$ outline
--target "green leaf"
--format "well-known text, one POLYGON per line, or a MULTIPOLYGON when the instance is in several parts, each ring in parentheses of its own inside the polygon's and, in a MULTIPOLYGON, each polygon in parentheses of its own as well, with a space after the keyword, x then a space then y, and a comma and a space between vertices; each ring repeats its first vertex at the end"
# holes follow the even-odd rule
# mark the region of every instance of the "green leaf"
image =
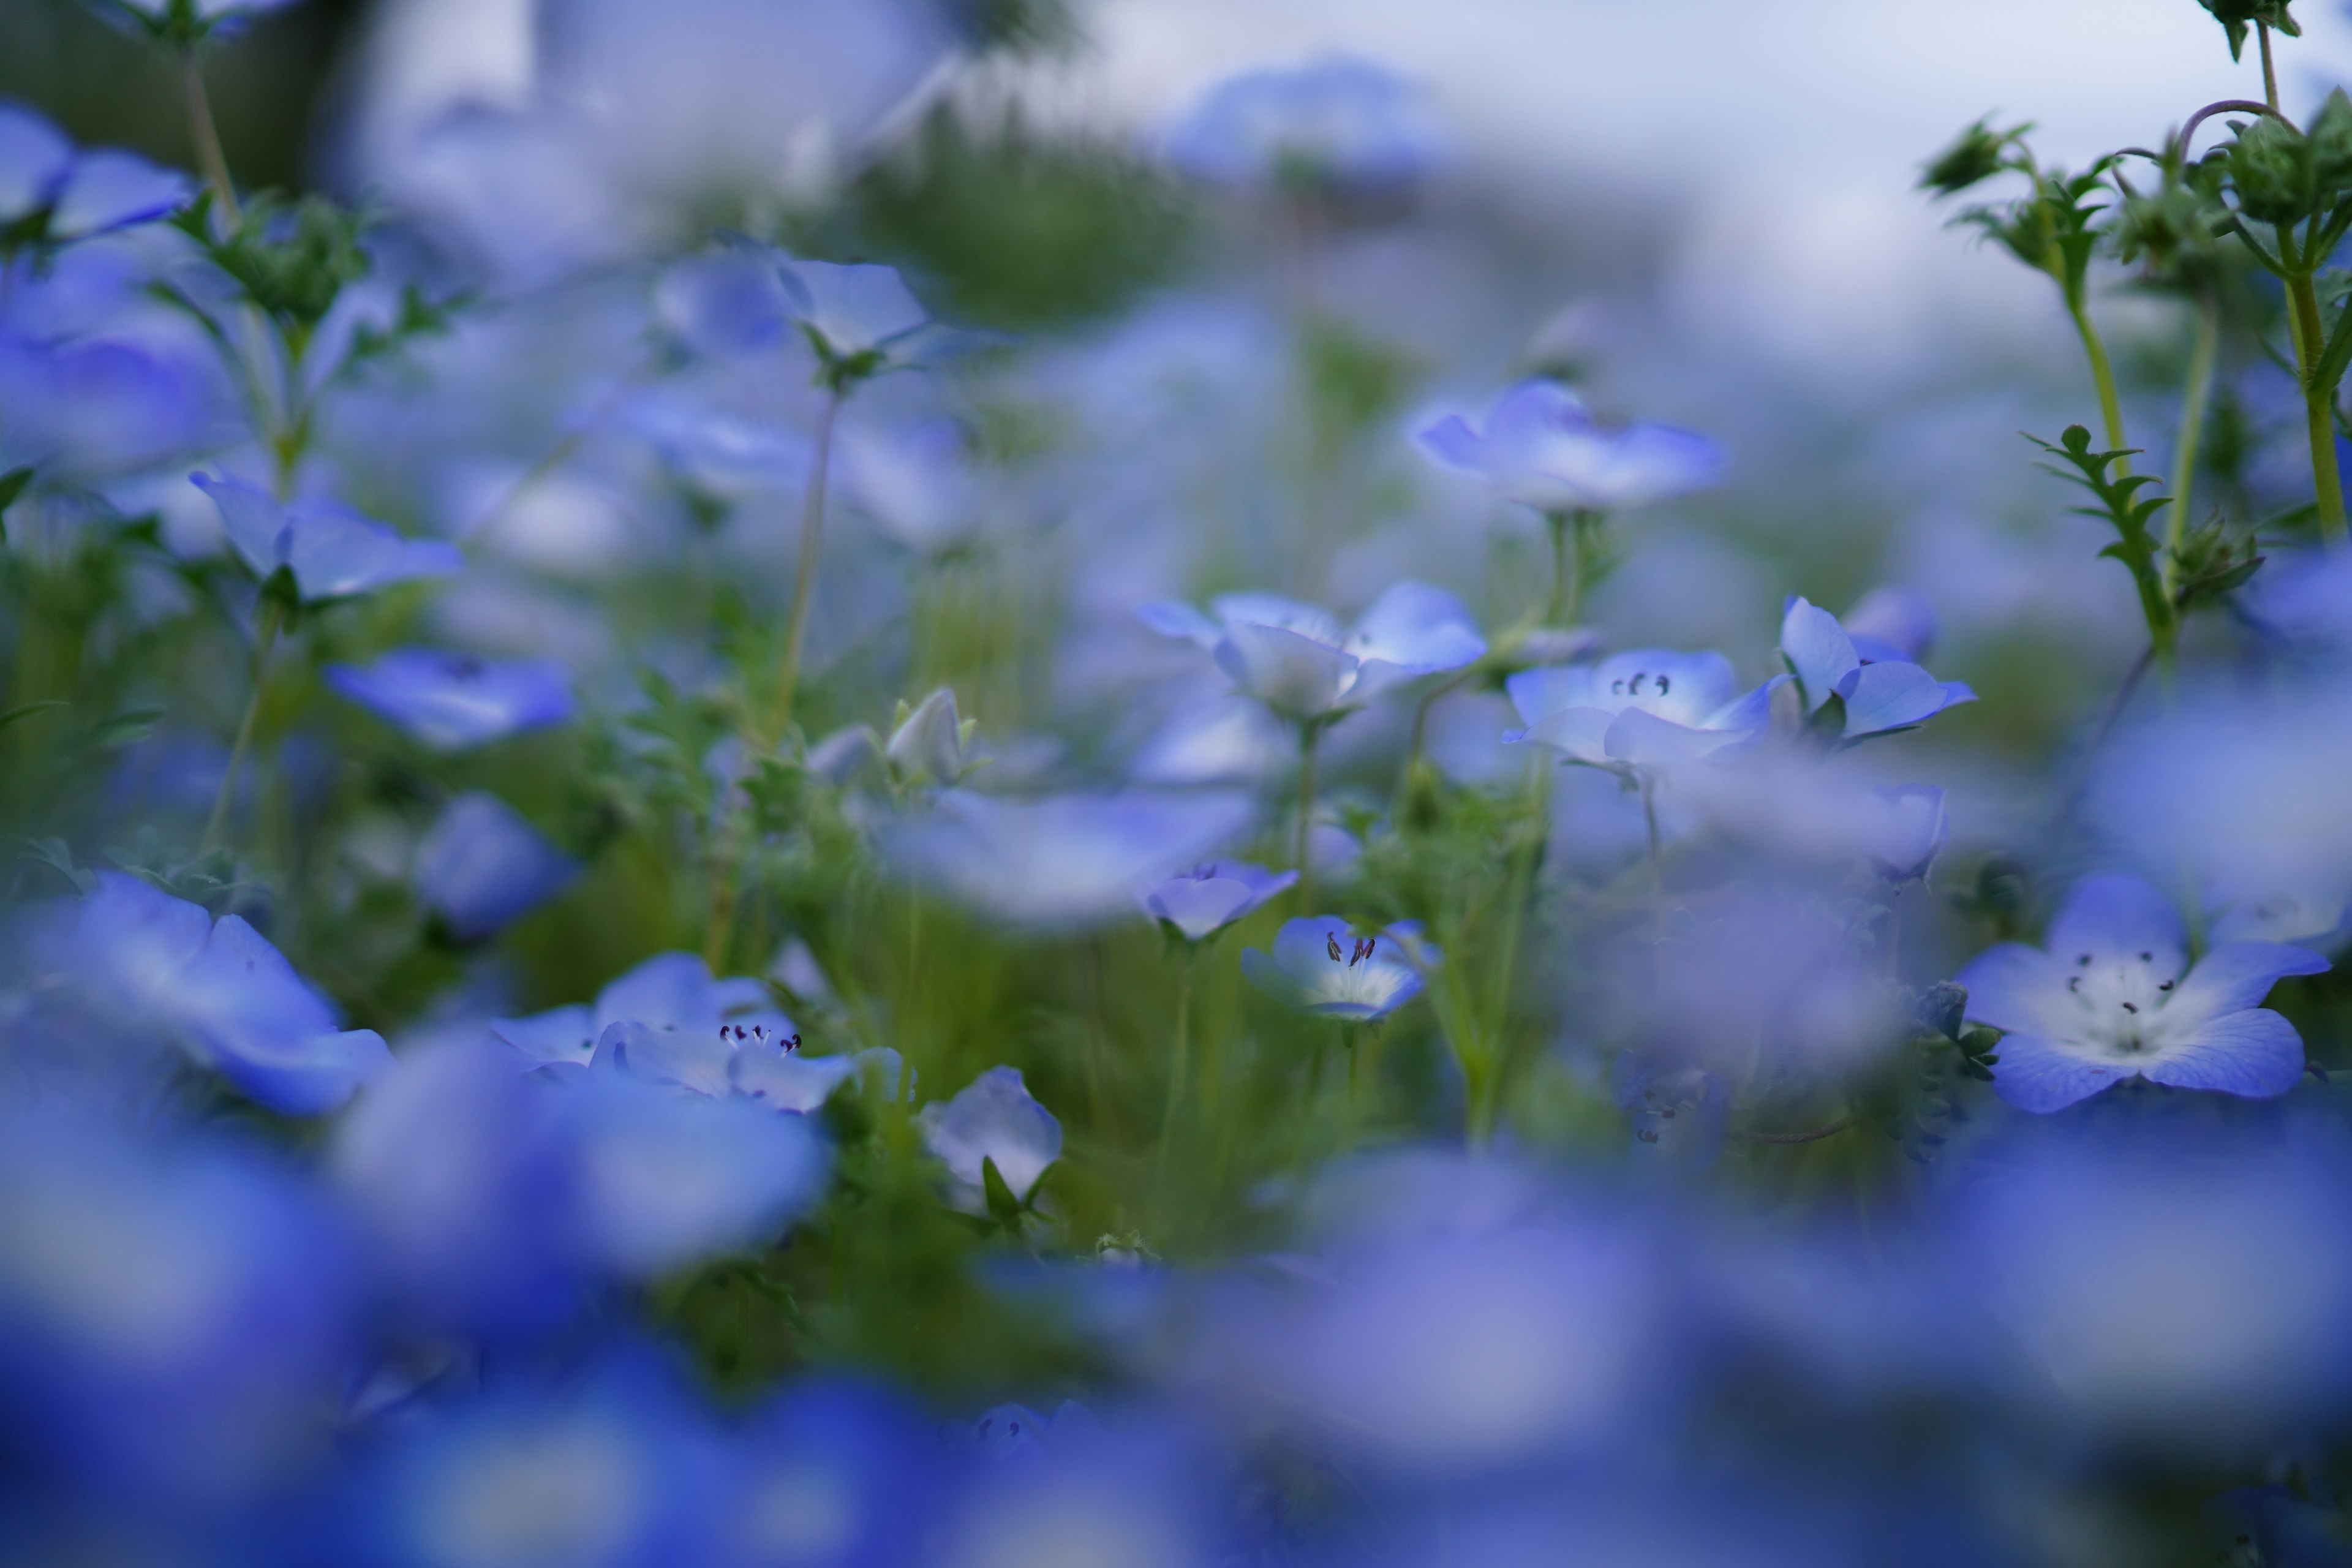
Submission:
POLYGON ((45 700, 24 704, 0 713, 0 731, 5 729, 24 719, 43 711, 69 707, 70 703, 63 700, 45 700))
MULTIPOLYGON (((16 502, 29 485, 36 474, 32 466, 24 466, 0 474, 0 516, 4 516, 9 508, 16 502)), ((5 534, 0 534, 0 539, 5 539, 5 534)))
POLYGON ((123 710, 101 721, 92 731, 91 742, 95 746, 110 749, 130 745, 146 739, 165 714, 165 710, 158 708, 140 708, 123 710))
POLYGON ((984 1156, 982 1168, 985 1203, 990 1215, 1006 1229, 1018 1231, 1022 1224, 1023 1205, 1013 1195, 992 1157, 984 1156))

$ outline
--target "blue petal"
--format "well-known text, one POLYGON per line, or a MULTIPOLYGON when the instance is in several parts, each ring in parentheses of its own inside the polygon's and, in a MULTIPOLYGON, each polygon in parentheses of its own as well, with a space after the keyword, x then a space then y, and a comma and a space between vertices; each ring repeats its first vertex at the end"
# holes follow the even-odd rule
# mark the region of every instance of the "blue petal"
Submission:
POLYGON ((1355 658, 1320 640, 1279 627, 1248 622, 1232 623, 1215 650, 1216 662, 1239 688, 1292 719, 1315 719, 1333 710, 1349 687, 1359 665, 1355 658))
POLYGON ((1792 601, 1785 614, 1779 644, 1801 688, 1809 711, 1818 710, 1862 667, 1853 647, 1835 617, 1799 596, 1792 601))
POLYGON ((1484 473, 1486 469, 1486 445, 1464 417, 1454 414, 1418 432, 1414 439, 1423 451, 1441 464, 1465 472, 1484 473))
POLYGON ((2031 1034, 2011 1033, 2000 1041, 1995 1070, 1994 1088, 2002 1100, 2028 1112, 2045 1113, 2062 1110, 2103 1090, 2124 1079, 2137 1076, 2133 1071, 2092 1062, 2047 1038, 2031 1034))
POLYGON ((2083 967, 2085 955, 2096 966, 2137 963, 2141 952, 2150 953, 2150 964, 2167 977, 2179 975, 2185 963, 2185 931, 2172 902, 2146 879, 2125 873, 2105 873, 2085 878, 2075 885, 2051 924, 2046 944, 2050 954, 2063 966, 2083 967))
POLYGON ((87 153, 77 162, 58 196, 50 223, 51 237, 61 240, 81 237, 163 217, 184 206, 193 193, 187 178, 127 153, 109 150, 87 153))
POLYGON ((74 143, 47 119, 17 104, 0 103, 0 226, 10 225, 47 206, 73 166, 74 143))
POLYGON ((424 905, 440 914, 456 938, 467 942, 492 934, 554 896, 577 875, 579 867, 518 814, 494 795, 477 791, 457 796, 419 845, 415 881, 424 905))
POLYGON ((1413 675, 1457 668, 1484 656, 1487 647, 1468 610, 1455 595, 1426 584, 1402 580, 1387 588, 1358 621, 1348 642, 1349 650, 1366 662, 1380 661, 1413 675))
POLYGON ((2294 1026, 2281 1015, 2263 1008, 2226 1014, 2205 1026, 2190 1039, 2175 1043, 2142 1071, 2150 1080, 2174 1087, 2214 1090, 2249 1098, 2268 1098, 2285 1093, 2299 1082, 2305 1068, 2305 1046, 2294 1026))
POLYGON ((241 480, 202 473, 191 476, 191 482, 214 501, 233 547, 257 574, 267 577, 285 562, 286 535, 291 521, 283 508, 266 492, 241 480))
POLYGON ((2050 954, 2021 943, 2009 942, 1989 950, 1967 964, 1955 978, 1968 992, 1966 1017, 2007 1031, 2064 1030, 2070 1002, 2065 984, 2070 972, 2050 954))
POLYGON ((1145 625, 1163 636, 1193 642, 1204 649, 1213 649, 1223 635, 1223 626, 1190 605, 1176 600, 1158 600, 1145 604, 1136 613, 1145 625))
POLYGON ((465 560, 457 547, 444 541, 411 541, 389 528, 341 511, 323 510, 295 515, 284 537, 284 555, 304 600, 324 600, 358 595, 405 581, 459 574, 465 560))
POLYGON ((1854 738, 1916 725, 1958 701, 1973 700, 1973 693, 1958 683, 1941 683, 1916 664, 1889 661, 1861 666, 1844 692, 1848 717, 1843 735, 1854 738))
POLYGON ((2280 978, 2325 973, 2332 967, 2326 959, 2302 947, 2264 942, 2241 941, 2219 945, 2200 961, 2165 1004, 2164 1012, 2170 1018, 2192 1012, 2217 1016, 2257 1007, 2280 978))
POLYGON ((782 266, 782 278, 794 314, 837 355, 846 357, 881 347, 927 323, 929 314, 908 289, 896 268, 866 264, 844 265, 816 261, 789 261, 782 266))
POLYGON ((1516 672, 1506 679, 1506 690, 1524 723, 1533 727, 1550 714, 1568 708, 1598 706, 1596 671, 1589 665, 1536 667, 1516 672))
POLYGON ((779 274, 780 257, 758 247, 740 247, 690 258, 667 269, 656 288, 656 310, 664 324, 695 353, 709 357, 734 357, 764 350, 781 342, 791 315, 788 295, 779 274))
POLYGON ((366 707, 425 743, 445 751, 458 751, 525 731, 569 721, 574 710, 569 678, 562 665, 552 660, 491 662, 427 648, 394 650, 369 667, 331 665, 325 673, 329 685, 341 695, 366 707))
POLYGON ((1220 877, 1204 878, 1179 877, 1153 888, 1143 898, 1143 907, 1150 914, 1173 925, 1188 938, 1196 941, 1212 934, 1255 906, 1258 900, 1249 884, 1220 877))

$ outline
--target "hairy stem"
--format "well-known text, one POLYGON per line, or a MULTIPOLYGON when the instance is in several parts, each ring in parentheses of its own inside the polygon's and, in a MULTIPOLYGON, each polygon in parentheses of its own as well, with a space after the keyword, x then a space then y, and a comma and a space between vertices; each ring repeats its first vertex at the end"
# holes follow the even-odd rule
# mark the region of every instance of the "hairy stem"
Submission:
POLYGON ((2293 333, 2299 369, 2304 384, 2307 434, 2312 458, 2318 524, 2323 545, 2330 551, 2342 549, 2347 542, 2347 514, 2336 450, 2332 387, 2320 387, 2313 377, 2322 353, 2320 310, 2312 274, 2301 269, 2288 279, 2287 295, 2293 305, 2293 333))
POLYGON ((2273 57, 2271 28, 2265 21, 2257 20, 2256 24, 2267 107, 2274 110, 2279 108, 2280 99, 2273 57))
MULTIPOLYGON (((2117 389, 2110 359, 2084 300, 2070 289, 2067 307, 2081 338, 2097 392, 2107 446, 2112 450, 2123 450, 2127 445, 2117 389)), ((2126 477, 2132 471, 2129 457, 2119 458, 2114 465, 2118 475, 2126 477)))
POLYGON ((2194 482, 2196 464, 2217 358, 2220 330, 2220 303, 2216 292, 2210 287, 2200 291, 2170 486, 2173 502, 2167 525, 2165 557, 2161 566, 2163 585, 2168 598, 2177 584, 2178 568, 2177 552, 2185 531, 2194 482))
POLYGON ((267 666, 282 626, 282 611, 278 600, 265 595, 258 611, 250 692, 201 842, 202 851, 208 853, 218 847, 235 796, 237 781, 246 757, 251 747, 266 690, 267 666))

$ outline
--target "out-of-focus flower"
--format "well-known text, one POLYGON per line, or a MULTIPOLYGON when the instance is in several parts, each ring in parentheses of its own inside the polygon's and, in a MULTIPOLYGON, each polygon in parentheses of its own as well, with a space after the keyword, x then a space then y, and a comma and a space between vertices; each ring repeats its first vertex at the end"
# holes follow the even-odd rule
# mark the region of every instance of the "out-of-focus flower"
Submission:
POLYGON ((902 702, 900 714, 883 752, 894 776, 902 783, 929 782, 950 787, 960 782, 967 770, 964 748, 978 721, 961 720, 953 691, 944 687, 933 691, 909 710, 902 702))
POLYGON ((151 1135, 135 1141, 115 1123, 47 1112, 0 1120, 0 1438, 12 1453, 12 1514, 44 1483, 159 1508, 254 1495, 320 1450, 316 1412, 332 1398, 350 1333, 351 1257, 320 1211, 287 1173, 245 1150, 151 1135))
POLYGON ((1644 649, 1618 654, 1596 665, 1545 667, 1518 671, 1506 682, 1509 697, 1528 729, 1505 735, 1506 742, 1527 741, 1561 752, 1573 761, 1602 768, 1659 763, 1673 751, 1697 757, 1753 740, 1768 727, 1773 682, 1741 695, 1731 665, 1719 653, 1644 649))
POLYGON ((1423 97, 1412 84, 1388 69, 1359 59, 1332 58, 1295 68, 1248 71, 1215 85, 1169 135, 1165 149, 1171 163, 1197 177, 1220 183, 1373 190, 1407 184, 1425 173, 1435 157, 1438 138, 1423 97))
POLYGON ((1899 884, 1924 878, 1949 837, 1944 791, 1923 784, 1878 787, 1862 798, 1872 816, 1861 830, 1866 854, 1882 877, 1899 884))
POLYGON ((716 1560, 757 1568, 789 1568, 823 1563, 890 1563, 917 1561, 933 1528, 946 1457, 935 1428, 910 1403, 883 1387, 837 1378, 803 1376, 752 1415, 742 1430, 729 1479, 731 1505, 719 1511, 717 1522, 726 1546, 716 1560))
POLYGON ((992 1163, 1015 1204, 1027 1205, 1045 1171, 1061 1156, 1063 1135, 1058 1121, 1028 1093, 1020 1069, 1002 1066, 984 1072, 950 1101, 926 1104, 915 1118, 929 1150, 946 1165, 952 1180, 949 1201, 972 1214, 989 1213, 984 1168, 992 1163))
POLYGON ((782 1041, 796 1032, 762 983, 746 975, 715 981, 703 959, 692 952, 672 952, 650 957, 603 988, 593 1007, 579 1005, 559 1007, 526 1018, 493 1020, 491 1031, 534 1064, 588 1064, 602 1036, 616 1024, 630 1023, 699 1040, 719 1042, 722 1025, 731 1032, 725 1045, 732 1051, 731 1029, 741 1026, 747 1037, 782 1041))
POLYGON ((336 1186, 358 1217, 395 1308, 404 1317, 425 1327, 490 1334, 546 1326, 570 1303, 583 1269, 576 1215, 576 1152, 562 1121, 560 1097, 538 1079, 519 1075, 497 1049, 466 1039, 404 1051, 396 1067, 372 1083, 337 1126, 330 1163, 336 1186))
POLYGON ((808 1118, 778 1114, 745 1100, 667 1092, 619 1074, 590 1073, 562 1088, 572 1136, 579 1140, 583 1239, 598 1264, 625 1278, 650 1279, 706 1258, 767 1243, 821 1194, 829 1163, 827 1147, 808 1118))
POLYGON ((795 326, 821 360, 830 384, 843 387, 916 354, 931 319, 894 268, 870 264, 841 264, 797 259, 764 247, 739 245, 683 261, 666 273, 658 288, 657 309, 673 331, 697 353, 724 357, 761 352, 778 346, 795 326))
POLYGON ((1913 662, 1922 660, 1933 644, 1938 628, 1934 611, 1918 594, 1901 586, 1882 585, 1870 589, 1840 622, 1864 662, 1913 662))
POLYGON ((64 243, 163 217, 185 204, 192 193, 188 179, 127 153, 110 149, 78 151, 68 138, 46 118, 18 104, 0 100, 0 256, 29 242, 64 243))
POLYGON ((553 660, 489 661, 466 655, 424 648, 404 648, 389 653, 370 666, 330 665, 325 672, 328 683, 341 695, 366 707, 420 742, 444 752, 457 752, 527 731, 566 723, 575 709, 565 667, 553 660))
POLYGON ((1271 595, 1231 595, 1213 600, 1213 620, 1189 605, 1159 600, 1142 609, 1144 621, 1162 635, 1189 640, 1210 652, 1235 685, 1296 722, 1321 721, 1359 705, 1387 686, 1415 677, 1459 668, 1483 657, 1487 647, 1470 614, 1454 595, 1427 584, 1405 581, 1390 586, 1352 626, 1345 627, 1322 608, 1271 595))
POLYGON ((97 1034, 115 1035, 137 1048, 169 1043, 225 1077, 255 1100, 290 1115, 315 1115, 332 1109, 390 1060, 383 1040, 372 1030, 342 1031, 332 1005, 297 974, 283 955, 242 918, 232 914, 215 922, 201 906, 166 895, 132 876, 102 871, 90 896, 54 910, 36 937, 34 945, 97 1034))
POLYGON ((199 474, 191 480, 214 500, 232 545, 256 575, 266 580, 282 566, 291 572, 299 595, 307 602, 348 597, 405 581, 457 574, 464 569, 464 557, 456 545, 439 540, 409 540, 394 531, 341 509, 319 506, 282 506, 263 490, 239 480, 199 474))
POLYGON ((2133 1447, 2179 1450, 2235 1445, 2254 1432, 2339 1410, 2352 1363, 2335 1327, 2352 1308, 2352 1239, 2337 1196, 2348 1174, 2342 1149, 2305 1129, 2282 1139, 2276 1130, 2231 1135, 2213 1126, 2170 1126, 2102 1136, 2040 1139, 1951 1194, 1961 1278, 1978 1282, 1991 1307, 2046 1369, 2066 1407, 2133 1447))
POLYGON ((1140 891, 1162 877, 1168 864, 1211 854, 1244 832, 1255 812, 1247 797, 1230 792, 1072 794, 1016 802, 958 790, 940 793, 929 809, 896 818, 884 830, 885 851, 906 874, 982 912, 1025 926, 1069 926, 1110 919, 1131 910, 1140 891))
POLYGON ((1834 696, 1843 703, 1845 719, 1839 736, 1849 741, 1915 728, 1949 707, 1977 700, 1966 683, 1938 681, 1919 666, 1902 660, 1864 661, 1852 638, 1833 616, 1796 596, 1784 614, 1780 647, 1804 698, 1807 713, 1818 713, 1834 696))
POLYGON ((1201 862, 1189 872, 1159 883, 1145 891, 1139 900, 1145 911, 1190 943, 1202 942, 1250 913, 1298 881, 1297 870, 1276 873, 1254 864, 1223 859, 1201 862))
POLYGON ((1347 1024, 1381 1019, 1419 994, 1424 987, 1424 972, 1436 959, 1435 951, 1421 939, 1418 923, 1406 922, 1367 935, 1338 917, 1305 917, 1287 921, 1276 934, 1271 953, 1246 948, 1240 958, 1244 973, 1260 990, 1302 1010, 1347 1024))
POLYGON ((110 18, 127 16, 156 37, 177 45, 194 42, 210 35, 234 30, 254 16, 298 4, 300 0, 91 0, 96 9, 110 18))
POLYGON ((2261 942, 2223 942, 2190 969, 2179 914, 2156 888, 2135 876, 2102 873, 2078 882, 2051 923, 2046 951, 2006 942, 1977 957, 1957 978, 1969 991, 1967 1016, 2005 1031, 1993 1081, 2002 1100, 2029 1111, 2055 1111, 2134 1076, 2168 1086, 2263 1098, 2284 1094, 2301 1079, 2304 1064, 2303 1041, 2287 1019, 2258 1005, 2279 979, 2326 972, 2328 962, 2303 948, 2261 942))
POLYGON ((844 495, 895 542, 922 553, 945 552, 964 542, 984 522, 982 487, 962 431, 948 421, 929 421, 900 432, 851 426, 835 431, 835 455, 844 495))
POLYGON ((1715 484, 1722 476, 1726 461, 1720 448, 1706 437, 1669 426, 1641 423, 1615 430, 1598 424, 1573 393, 1549 379, 1520 383, 1494 405, 1481 430, 1457 414, 1427 427, 1416 437, 1423 452, 1444 466, 1478 476, 1501 498, 1548 512, 1584 510, 1615 513, 1643 508, 1715 484))
POLYGON ((494 933, 551 898, 578 874, 579 866, 504 802, 485 792, 470 791, 453 800, 419 844, 415 872, 415 891, 425 907, 439 915, 457 941, 471 941, 494 933))

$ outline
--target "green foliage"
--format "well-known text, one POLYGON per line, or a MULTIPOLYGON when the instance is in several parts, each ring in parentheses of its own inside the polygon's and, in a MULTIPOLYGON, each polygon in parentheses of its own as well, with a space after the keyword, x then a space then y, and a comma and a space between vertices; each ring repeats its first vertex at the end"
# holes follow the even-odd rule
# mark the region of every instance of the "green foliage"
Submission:
POLYGON ((900 153, 871 171, 849 194, 841 234, 814 237, 820 248, 878 256, 927 276, 944 316, 986 327, 1031 331, 1097 320, 1131 305, 1139 294, 1174 278, 1192 250, 1192 218, 1180 184, 1128 149, 1097 139, 1042 136, 1011 113, 987 131, 974 131, 950 108, 936 110, 900 153))
POLYGON ((2175 604, 2165 587, 2158 558, 2161 545, 2149 530, 2149 523, 2173 499, 2161 494, 2142 498, 2139 491, 2158 482, 2153 476, 2118 473, 2117 468, 2135 450, 2093 451, 2090 432, 2081 425, 2068 427, 2056 446, 2028 435, 2034 445, 2063 460, 2066 466, 2042 465, 2048 470, 2089 490, 2098 504, 2069 510, 2108 521, 2118 535, 2100 554, 2121 561, 2132 574, 2152 637, 2158 647, 2168 647, 2177 632, 2175 604))
POLYGON ((2111 193, 2106 179, 2116 161, 2112 156, 2096 161, 2082 174, 2070 175, 2063 170, 2041 173, 2029 163, 2018 166, 2032 179, 2028 194, 2006 204, 1984 204, 1965 210, 1953 221, 1978 227, 2028 266, 2047 274, 2059 283, 2070 308, 2080 310, 2084 300, 2089 266, 2103 236, 2097 220, 2109 210, 2111 193))
POLYGON ((2023 124, 2000 132, 1991 130, 1990 115, 1967 128, 1947 147, 1923 165, 1918 187, 1944 196, 1957 194, 2015 166, 2010 150, 2032 128, 2023 124))
POLYGON ((247 199, 236 227, 223 237, 215 234, 213 196, 208 193, 173 221, 253 302, 298 339, 305 339, 331 309, 344 289, 368 275, 372 263, 360 240, 369 223, 365 216, 313 195, 292 201, 269 192, 247 199))
POLYGON ((2220 22, 2227 33, 2233 59, 2240 58, 2248 31, 2258 24, 2292 37, 2300 37, 2300 27, 2289 12, 2292 0, 2199 0, 2199 4, 2220 22))
MULTIPOLYGON (((35 468, 26 465, 0 474, 0 521, 4 521, 7 510, 22 495, 35 477, 35 468)), ((5 543, 5 527, 0 527, 0 543, 5 543)))

